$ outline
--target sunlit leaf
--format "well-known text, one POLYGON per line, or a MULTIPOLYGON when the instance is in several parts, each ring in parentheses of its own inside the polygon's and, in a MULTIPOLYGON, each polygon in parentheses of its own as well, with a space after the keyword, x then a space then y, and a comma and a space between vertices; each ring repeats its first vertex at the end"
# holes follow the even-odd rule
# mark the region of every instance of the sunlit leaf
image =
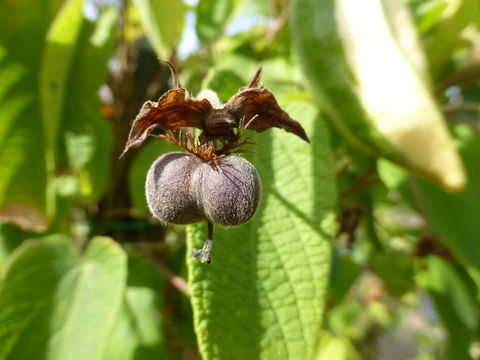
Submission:
POLYGON ((116 10, 112 8, 106 8, 100 15, 96 23, 85 22, 78 40, 78 48, 66 86, 65 107, 62 112, 63 128, 62 126, 63 139, 68 162, 72 168, 73 172, 79 176, 80 184, 80 194, 85 203, 90 204, 98 200, 107 189, 110 171, 113 140, 110 122, 101 113, 101 106, 98 93, 101 85, 107 80, 107 63, 114 51, 114 38, 118 15, 116 10))
POLYGON ((120 313, 115 323, 114 329, 109 336, 109 343, 102 360, 148 360, 154 358, 163 358, 165 353, 162 326, 162 316, 163 300, 160 294, 164 284, 157 270, 146 260, 134 257, 129 257, 127 289, 124 294, 120 313))
POLYGON ((47 173, 47 208, 50 219, 55 213, 55 183, 56 157, 59 133, 65 101, 66 87, 70 70, 73 62, 79 36, 84 20, 82 12, 83 0, 68 0, 63 5, 51 25, 47 34, 45 46, 43 53, 39 76, 41 117, 43 121, 43 133, 45 137, 45 150, 47 173))
POLYGON ((103 353, 121 305, 121 301, 126 279, 126 258, 122 250, 108 238, 97 237, 92 240, 84 254, 80 256, 72 241, 63 235, 53 235, 43 239, 34 239, 19 247, 11 256, 3 268, 0 288, 0 359, 27 359, 36 358, 40 354, 49 359, 103 359, 103 353))
POLYGON ((44 122, 45 139, 46 145, 50 152, 55 151, 62 112, 64 104, 67 79, 73 61, 78 39, 83 23, 83 19, 82 10, 83 0, 69 0, 64 5, 57 15, 50 28, 47 34, 45 48, 43 53, 42 66, 40 72, 41 105, 44 122))
POLYGON ((2 166, 2 175, 0 179, 0 216, 4 221, 13 222, 24 228, 36 231, 45 231, 48 226, 46 215, 46 170, 42 121, 39 100, 40 99, 38 77, 45 38, 50 22, 62 1, 55 0, 47 1, 38 0, 29 2, 17 1, 4 3, 0 8, 0 22, 2 26, 0 33, 0 71, 2 80, 0 84, 0 162, 2 166))

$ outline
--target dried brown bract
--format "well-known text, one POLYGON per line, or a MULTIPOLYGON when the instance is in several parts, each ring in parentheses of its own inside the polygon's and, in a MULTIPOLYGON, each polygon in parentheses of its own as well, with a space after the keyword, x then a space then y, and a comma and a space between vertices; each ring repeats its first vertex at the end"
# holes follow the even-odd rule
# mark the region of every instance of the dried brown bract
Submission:
POLYGON ((126 146, 122 156, 131 148, 139 145, 144 141, 151 131, 155 129, 168 130, 175 130, 186 127, 193 127, 203 130, 203 134, 199 137, 200 145, 206 144, 210 141, 220 140, 232 144, 232 136, 234 136, 234 129, 239 129, 243 126, 248 129, 260 132, 273 127, 281 128, 296 135, 309 142, 307 135, 301 125, 280 108, 273 94, 267 89, 260 87, 260 80, 262 68, 260 67, 248 85, 243 88, 224 105, 211 103, 208 99, 196 99, 190 96, 186 90, 182 87, 176 71, 172 65, 167 62, 171 70, 174 87, 159 98, 158 102, 148 101, 144 103, 132 126, 126 146))

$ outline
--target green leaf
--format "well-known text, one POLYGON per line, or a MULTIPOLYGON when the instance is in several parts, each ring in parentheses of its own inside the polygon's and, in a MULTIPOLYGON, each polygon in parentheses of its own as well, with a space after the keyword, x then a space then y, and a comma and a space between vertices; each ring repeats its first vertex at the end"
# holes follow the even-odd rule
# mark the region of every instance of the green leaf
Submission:
POLYGON ((72 65, 79 35, 84 21, 82 12, 83 0, 69 0, 63 6, 57 15, 48 32, 42 60, 42 64, 40 72, 40 83, 41 99, 42 117, 44 121, 44 127, 46 146, 50 152, 54 152, 57 141, 58 131, 60 124, 66 91, 66 87, 69 73, 72 65))
POLYGON ((123 297, 122 307, 112 332, 109 337, 109 342, 103 360, 127 360, 131 359, 140 360, 147 360, 155 358, 163 359, 165 355, 164 342, 162 330, 162 315, 163 303, 160 293, 164 286, 163 278, 151 264, 143 259, 129 256, 127 289, 123 297))
MULTIPOLYGON (((328 130, 312 103, 285 99, 284 108, 294 118, 300 121, 313 141, 309 144, 279 129, 272 129, 253 139, 260 145, 254 149, 261 155, 248 157, 257 168, 263 184, 263 198, 259 209, 254 217, 245 225, 227 229, 216 227, 211 266, 203 264, 188 255, 189 279, 196 331, 202 356, 207 359, 313 359, 319 339, 322 321, 325 290, 328 279, 330 251, 329 241, 333 232, 335 197, 333 160, 329 145, 328 130)), ((194 248, 201 247, 206 237, 206 225, 202 223, 188 227, 188 254, 194 248)))
POLYGON ((147 206, 145 194, 145 185, 147 173, 150 167, 156 159, 165 153, 175 151, 182 151, 182 149, 163 139, 153 139, 141 147, 133 160, 128 172, 129 180, 129 192, 132 203, 140 215, 145 215, 149 214, 148 206, 147 206))
POLYGON ((46 216, 46 170, 43 133, 40 110, 38 76, 45 37, 51 20, 61 2, 60 0, 37 0, 28 2, 18 1, 5 3, 0 8, 0 22, 2 26, 0 33, 0 75, 2 79, 0 83, 0 160, 2 166, 2 175, 0 179, 0 218, 4 221, 11 222, 30 230, 45 231, 48 226, 46 216))
MULTIPOLYGON (((106 62, 113 50, 113 31, 116 15, 107 11, 98 20, 96 30, 83 19, 80 0, 66 3, 56 18, 47 35, 47 43, 43 49, 48 24, 45 19, 28 16, 29 12, 50 15, 48 11, 42 12, 31 4, 31 9, 16 9, 17 14, 24 13, 25 40, 21 34, 13 40, 5 37, 5 55, 0 61, 10 74, 4 89, 0 91, 3 96, 0 114, 2 120, 0 128, 0 160, 4 166, 5 171, 0 182, 0 214, 5 221, 13 222, 27 229, 44 232, 48 227, 47 210, 51 221, 54 214, 57 184, 55 178, 56 168, 59 164, 65 151, 59 152, 57 160, 55 155, 60 137, 66 129, 67 155, 75 159, 72 163, 74 170, 80 171, 82 195, 91 202, 97 199, 107 186, 112 141, 108 124, 100 114, 100 105, 96 93, 106 74, 106 62), (36 38, 39 34, 38 45, 36 38)), ((39 9, 46 7, 45 2, 40 2, 39 9)), ((14 33, 24 34, 21 29, 14 33)))
POLYGON ((469 359, 470 357, 468 350, 479 324, 479 310, 480 304, 477 298, 478 289, 475 284, 466 271, 462 268, 449 263, 435 256, 431 256, 426 259, 428 267, 426 272, 420 279, 421 284, 428 290, 434 301, 437 310, 449 334, 446 352, 446 359, 469 359))
POLYGON ((47 359, 102 359, 106 344, 121 305, 121 300, 126 280, 126 259, 122 250, 111 239, 100 237, 93 238, 85 253, 81 257, 70 239, 61 235, 54 235, 41 239, 36 239, 25 243, 12 254, 2 272, 2 280, 0 284, 0 321, 3 325, 0 329, 0 359, 32 359, 43 353, 47 359))
POLYGON ((47 171, 47 212, 51 219, 55 213, 55 180, 57 148, 59 132, 65 101, 68 76, 73 62, 79 36, 84 20, 82 12, 83 0, 68 0, 62 7, 52 24, 47 35, 39 76, 41 114, 43 122, 43 131, 45 138, 45 151, 47 171))
POLYGON ((65 106, 62 116, 64 125, 62 129, 63 139, 68 162, 74 173, 79 176, 80 184, 80 193, 83 201, 87 204, 95 203, 105 193, 109 182, 113 141, 112 130, 108 120, 100 113, 101 105, 98 95, 99 88, 105 81, 107 77, 107 63, 114 52, 115 29, 118 17, 117 11, 112 8, 107 8, 101 14, 96 23, 85 22, 78 40, 77 51, 68 79, 65 106))
POLYGON ((184 4, 181 0, 133 0, 133 3, 140 13, 140 17, 145 33, 156 53, 162 59, 168 59, 171 54, 173 46, 179 41, 183 29, 185 13, 186 8, 184 4))
POLYGON ((203 43, 209 43, 220 35, 224 30, 226 23, 234 8, 234 0, 228 0, 221 1, 211 0, 200 0, 197 6, 196 11, 197 15, 196 30, 200 40, 203 43))

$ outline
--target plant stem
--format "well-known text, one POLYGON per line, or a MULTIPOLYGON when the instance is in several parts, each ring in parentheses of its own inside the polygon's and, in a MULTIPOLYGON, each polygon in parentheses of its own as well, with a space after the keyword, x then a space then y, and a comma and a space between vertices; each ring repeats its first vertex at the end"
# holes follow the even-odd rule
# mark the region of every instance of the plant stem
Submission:
POLYGON ((207 239, 204 244, 202 249, 193 249, 192 252, 192 256, 199 259, 201 261, 200 262, 209 264, 211 263, 211 259, 210 255, 213 243, 213 225, 211 222, 207 222, 208 228, 208 232, 207 239))
POLYGON ((155 256, 151 256, 150 259, 151 261, 158 270, 169 279, 171 285, 187 296, 191 295, 190 294, 188 285, 186 281, 181 277, 175 274, 162 262, 157 258, 155 256))
POLYGON ((152 264, 170 281, 171 285, 187 296, 190 296, 189 288, 187 282, 181 276, 177 275, 164 264, 154 251, 152 251, 151 244, 143 243, 139 243, 135 248, 148 259, 149 259, 152 264))

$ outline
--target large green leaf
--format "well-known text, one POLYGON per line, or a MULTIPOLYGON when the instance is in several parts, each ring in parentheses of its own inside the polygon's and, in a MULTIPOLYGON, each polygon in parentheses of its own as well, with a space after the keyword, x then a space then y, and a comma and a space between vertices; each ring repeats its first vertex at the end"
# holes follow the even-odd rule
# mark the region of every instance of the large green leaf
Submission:
POLYGON ((3 220, 15 223, 25 228, 37 231, 43 231, 47 228, 46 209, 46 170, 43 133, 40 110, 38 76, 45 37, 51 20, 61 2, 60 0, 38 0, 29 2, 19 1, 9 1, 0 6, 0 22, 2 26, 0 33, 0 97, 0 162, 2 166, 2 175, 0 179, 0 215, 3 220))
MULTIPOLYGON (((22 46, 22 36, 3 39, 5 47, 2 67, 10 73, 2 93, 0 140, 2 144, 0 159, 4 165, 5 174, 0 181, 0 203, 4 207, 0 211, 4 219, 28 229, 43 231, 48 227, 47 212, 51 221, 55 214, 56 200, 56 190, 63 187, 55 179, 56 167, 65 165, 65 152, 73 169, 79 173, 82 196, 90 203, 98 199, 107 186, 112 139, 107 121, 100 114, 100 105, 97 94, 98 89, 106 76, 106 63, 113 50, 113 30, 117 13, 111 9, 99 18, 95 27, 84 19, 82 13, 82 1, 73 0, 66 2, 46 34, 47 20, 27 16, 29 10, 41 13, 37 8, 14 10, 24 14, 25 32, 36 35, 27 38, 22 46), (66 140, 66 151, 57 152, 59 140, 66 140), (59 136, 65 133, 65 139, 59 136)), ((69 213, 68 208, 60 204, 64 213, 69 213)), ((42 10, 45 5, 43 1, 39 6, 42 10)))
POLYGON ((133 359, 137 360, 162 359, 165 353, 162 326, 162 314, 163 300, 160 295, 164 285, 163 279, 152 264, 141 258, 129 257, 127 287, 123 297, 122 307, 114 328, 109 337, 109 345, 102 360, 126 360, 133 359))
POLYGON ((59 132, 66 95, 66 88, 69 72, 72 66, 77 43, 84 20, 82 12, 83 0, 68 0, 62 7, 55 18, 47 34, 39 76, 41 117, 43 121, 43 132, 45 140, 45 150, 47 174, 47 214, 49 218, 53 218, 56 204, 55 197, 55 187, 56 157, 59 132))
POLYGON ((62 112, 63 127, 62 132, 68 162, 74 173, 78 174, 80 181, 80 193, 84 202, 88 204, 96 202, 107 189, 110 172, 112 147, 113 143, 112 130, 108 120, 101 113, 101 106, 98 94, 99 89, 106 79, 107 75, 107 63, 114 51, 115 28, 118 15, 116 9, 108 8, 101 14, 96 23, 85 22, 78 40, 77 53, 67 80, 65 106, 62 112))
MULTIPOLYGON (((310 359, 314 357, 319 339, 322 320, 325 290, 328 279, 330 248, 328 241, 332 236, 334 216, 335 194, 332 156, 329 145, 328 130, 313 104, 300 100, 286 99, 282 103, 291 116, 299 120, 313 141, 309 144, 279 129, 272 129, 255 138, 259 145, 255 150, 261 155, 248 158, 256 166, 263 184, 263 198, 259 210, 249 223, 235 228, 216 228, 211 265, 202 264, 188 255, 189 279, 196 330, 202 355, 205 359, 310 359)), ((206 225, 202 223, 188 227, 188 254, 195 247, 201 247, 206 237, 206 225)))
POLYGON ((181 0, 133 0, 133 3, 139 11, 140 17, 145 33, 156 53, 162 59, 167 59, 170 57, 173 47, 179 40, 183 29, 185 13, 186 8, 184 4, 181 0))
POLYGON ((126 280, 126 257, 122 250, 110 239, 99 237, 93 239, 81 257, 70 239, 61 235, 53 235, 43 239, 34 239, 20 246, 11 256, 8 263, 2 268, 2 275, 0 289, 0 359, 31 359, 41 357, 47 359, 103 359, 103 354, 111 331, 119 311, 126 280))
POLYGON ((57 15, 48 32, 45 45, 40 72, 40 87, 42 116, 44 123, 45 143, 49 152, 55 152, 59 127, 66 94, 66 88, 68 77, 74 58, 77 42, 84 20, 82 12, 83 0, 68 0, 63 6, 57 15))

